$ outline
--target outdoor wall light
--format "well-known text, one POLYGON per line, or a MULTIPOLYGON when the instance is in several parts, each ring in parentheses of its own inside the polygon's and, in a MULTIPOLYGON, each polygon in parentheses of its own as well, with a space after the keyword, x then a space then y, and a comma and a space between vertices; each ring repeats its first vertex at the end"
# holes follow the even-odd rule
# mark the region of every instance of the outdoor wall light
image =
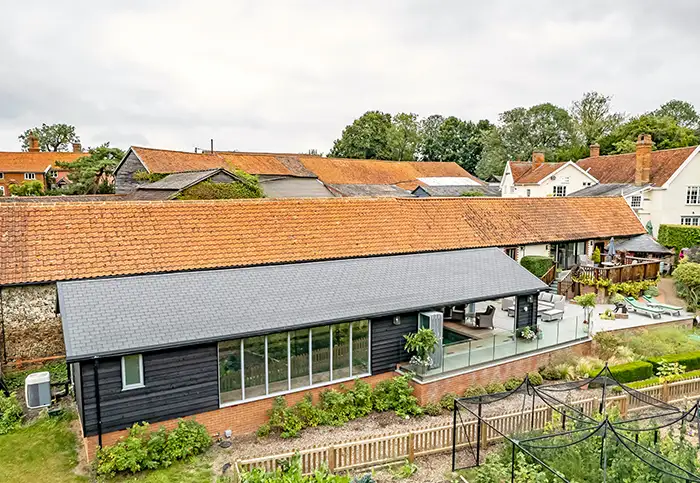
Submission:
POLYGON ((399 315, 395 315, 393 319, 393 325, 397 325, 396 326, 400 325, 401 322, 400 317, 399 315))

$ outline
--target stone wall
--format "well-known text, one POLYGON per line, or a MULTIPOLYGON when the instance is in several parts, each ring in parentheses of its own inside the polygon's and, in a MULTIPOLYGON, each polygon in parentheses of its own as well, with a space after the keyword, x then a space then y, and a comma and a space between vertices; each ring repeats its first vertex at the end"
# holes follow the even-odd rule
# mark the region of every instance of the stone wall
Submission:
POLYGON ((4 329, 4 334, 0 334, 0 354, 2 360, 28 360, 65 354, 60 315, 56 314, 57 300, 56 284, 42 284, 0 288, 0 315, 2 324, 0 330, 4 329))

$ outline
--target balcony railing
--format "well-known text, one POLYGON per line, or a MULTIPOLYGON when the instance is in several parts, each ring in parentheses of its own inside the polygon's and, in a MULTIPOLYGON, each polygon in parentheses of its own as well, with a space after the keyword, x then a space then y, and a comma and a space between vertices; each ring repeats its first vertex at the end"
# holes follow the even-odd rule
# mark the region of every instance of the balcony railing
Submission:
POLYGON ((647 280, 656 278, 660 272, 660 261, 642 261, 644 262, 607 267, 579 266, 573 270, 575 276, 582 276, 591 277, 596 280, 603 279, 608 279, 613 283, 619 283, 631 281, 647 280))

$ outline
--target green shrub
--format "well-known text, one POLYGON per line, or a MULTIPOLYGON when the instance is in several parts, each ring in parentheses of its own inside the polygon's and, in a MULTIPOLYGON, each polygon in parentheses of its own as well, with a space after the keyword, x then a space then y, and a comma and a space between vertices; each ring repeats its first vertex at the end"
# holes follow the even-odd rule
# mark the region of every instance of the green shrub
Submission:
POLYGON ((599 247, 596 247, 593 252, 591 256, 591 261, 595 263, 595 264, 599 264, 601 261, 601 253, 599 247))
POLYGON ((458 398, 459 397, 457 394, 453 393, 448 393, 444 395, 443 395, 441 399, 440 400, 440 406, 445 409, 449 410, 453 410, 454 406, 454 400, 458 398))
POLYGON ((282 438, 287 438, 296 437, 303 428, 301 420, 297 414, 292 409, 287 407, 285 397, 279 396, 274 399, 272 408, 268 411, 269 419, 269 424, 272 430, 279 432, 282 438))
POLYGON ((422 407, 422 409, 423 413, 429 416, 439 416, 442 412, 442 407, 437 403, 428 403, 422 407))
POLYGON ((27 376, 32 373, 48 371, 50 374, 50 379, 52 383, 64 383, 68 381, 67 368, 65 361, 53 361, 31 369, 21 370, 8 370, 3 374, 3 378, 10 391, 18 390, 24 387, 24 382, 27 376))
POLYGON ((465 390, 464 397, 472 397, 486 395, 487 393, 486 389, 483 386, 479 385, 475 385, 469 387, 465 390))
MULTIPOLYGON (((700 370, 696 370, 677 375, 669 376, 665 378, 665 383, 675 382, 700 377, 700 370)), ((657 376, 639 381, 632 382, 626 385, 630 386, 629 387, 637 389, 650 386, 657 385, 662 383, 661 379, 657 376)))
POLYGON ((323 411, 313 405, 312 397, 311 394, 307 394, 304 398, 293 407, 293 411, 300 420, 304 428, 317 426, 323 423, 324 417, 323 411))
POLYGON ((499 393, 505 391, 505 388, 503 384, 498 382, 490 382, 492 383, 487 384, 484 389, 489 394, 499 393))
POLYGON ((667 247, 676 249, 676 253, 679 253, 682 248, 689 248, 700 244, 700 227, 683 225, 672 225, 662 224, 659 226, 658 239, 659 243, 667 247))
POLYGON ((550 268, 554 265, 554 261, 552 258, 544 256, 525 256, 521 259, 520 263, 523 267, 532 273, 539 278, 545 275, 550 268))
POLYGON ((628 363, 609 367, 611 374, 618 382, 625 383, 647 379, 654 375, 654 368, 651 363, 644 361, 636 361, 628 363))
POLYGON ((371 385, 364 381, 357 379, 351 391, 355 412, 354 418, 363 417, 368 415, 373 411, 372 389, 371 385))
POLYGON ((264 423, 264 424, 260 426, 256 432, 256 436, 263 438, 268 436, 271 432, 271 427, 269 423, 264 423))
POLYGON ((206 428, 192 419, 188 420, 180 419, 176 428, 167 434, 167 440, 165 443, 165 450, 166 460, 175 461, 183 460, 204 452, 211 446, 212 441, 206 428))
POLYGON ((655 297, 659 296, 659 290, 657 286, 653 286, 648 288, 644 291, 644 295, 648 297, 655 297))
POLYGON ((373 406, 375 410, 380 412, 384 411, 393 410, 400 417, 408 417, 412 415, 420 415, 422 411, 419 405, 416 397, 412 394, 414 390, 409 382, 412 378, 412 374, 407 374, 382 381, 375 386, 373 393, 373 406))
POLYGON ((656 373, 663 362, 670 363, 678 363, 684 366, 686 371, 690 371, 700 369, 700 351, 696 351, 694 352, 690 352, 675 354, 664 355, 663 357, 655 357, 647 358, 646 360, 653 365, 653 371, 656 373))
POLYGON ((684 298, 688 305, 689 310, 695 310, 700 304, 700 263, 686 262, 688 263, 682 263, 674 270, 673 275, 677 287, 678 295, 684 298))
POLYGON ((528 378, 530 383, 534 386, 538 386, 542 384, 543 384, 543 379, 542 375, 538 372, 530 372, 532 373, 528 373, 528 378))
POLYGON ((513 377, 509 379, 508 380, 504 385, 505 390, 510 391, 512 391, 519 387, 522 384, 523 380, 518 378, 513 377))
POLYGON ((622 344, 632 349, 637 356, 646 357, 656 357, 688 352, 692 352, 700 350, 700 342, 689 338, 691 331, 683 328, 675 327, 666 327, 664 328, 639 330, 632 333, 627 333, 620 336, 622 340, 622 344))
POLYGON ((351 395, 347 392, 341 392, 334 389, 329 389, 320 393, 320 401, 319 408, 322 412, 325 424, 333 426, 341 426, 355 418, 355 410, 351 395))
POLYGON ((16 397, 16 393, 12 393, 7 397, 0 391, 0 435, 6 434, 20 427, 23 417, 23 411, 21 406, 16 397))

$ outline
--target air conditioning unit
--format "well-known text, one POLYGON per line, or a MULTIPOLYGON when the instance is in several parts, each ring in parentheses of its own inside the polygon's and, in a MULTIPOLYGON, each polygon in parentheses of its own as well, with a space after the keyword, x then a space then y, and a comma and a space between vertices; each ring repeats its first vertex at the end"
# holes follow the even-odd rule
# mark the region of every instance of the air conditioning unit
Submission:
POLYGON ((28 375, 25 380, 25 399, 27 407, 31 409, 38 408, 47 407, 51 405, 50 372, 39 372, 28 375))
POLYGON ((425 312, 420 312, 418 317, 419 327, 422 328, 429 328, 434 332, 438 340, 438 343, 435 350, 431 356, 433 363, 430 367, 435 368, 442 366, 442 354, 443 332, 443 313, 438 311, 427 311, 425 312))

